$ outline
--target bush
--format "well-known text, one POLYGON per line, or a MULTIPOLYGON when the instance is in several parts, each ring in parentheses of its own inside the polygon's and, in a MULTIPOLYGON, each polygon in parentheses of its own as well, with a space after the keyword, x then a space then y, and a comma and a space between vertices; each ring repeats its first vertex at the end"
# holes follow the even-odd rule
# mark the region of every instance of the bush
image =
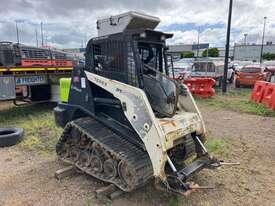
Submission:
POLYGON ((263 54, 263 59, 268 60, 275 60, 275 53, 267 53, 263 54))
POLYGON ((219 52, 218 48, 212 48, 208 49, 205 49, 202 54, 203 57, 208 57, 206 56, 211 57, 219 57, 219 52))
POLYGON ((194 53, 190 51, 185 51, 181 53, 181 58, 193 58, 194 57, 194 53))

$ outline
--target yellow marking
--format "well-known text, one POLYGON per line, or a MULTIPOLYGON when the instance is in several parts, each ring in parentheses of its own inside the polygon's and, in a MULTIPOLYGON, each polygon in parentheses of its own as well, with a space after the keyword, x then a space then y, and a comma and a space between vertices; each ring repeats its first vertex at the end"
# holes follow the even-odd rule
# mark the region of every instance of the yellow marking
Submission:
POLYGON ((45 68, 13 68, 9 69, 9 71, 43 71, 47 69, 45 68))
POLYGON ((59 70, 72 70, 72 68, 56 68, 59 70))
POLYGON ((0 68, 0 72, 5 71, 19 72, 22 71, 40 71, 55 70, 61 70, 59 71, 66 70, 72 70, 73 68, 66 67, 64 68, 43 68, 39 67, 41 68, 0 68))

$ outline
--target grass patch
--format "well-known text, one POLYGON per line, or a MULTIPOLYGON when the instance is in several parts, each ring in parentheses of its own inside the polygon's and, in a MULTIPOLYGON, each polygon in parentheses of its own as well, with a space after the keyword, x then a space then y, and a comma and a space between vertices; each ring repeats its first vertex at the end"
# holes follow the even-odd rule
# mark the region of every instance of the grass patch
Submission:
POLYGON ((5 110, 0 111, 0 123, 1 127, 19 127, 24 129, 24 140, 18 145, 21 147, 28 150, 34 150, 44 154, 49 154, 54 153, 56 143, 63 129, 57 127, 55 124, 53 115, 52 110, 55 105, 47 104, 49 105, 44 104, 40 105, 31 105, 27 106, 15 107, 5 110))
POLYGON ((219 92, 217 92, 217 95, 208 99, 196 98, 197 102, 202 105, 206 105, 211 107, 217 110, 226 110, 238 112, 243 113, 255 114, 256 115, 268 117, 275 117, 275 111, 272 110, 268 108, 261 104, 260 104, 250 101, 251 89, 241 89, 237 90, 231 90, 225 95, 223 95, 219 92))
POLYGON ((168 205, 171 206, 178 206, 182 205, 182 199, 177 195, 176 195, 172 197, 169 201, 168 205))
POLYGON ((85 200, 85 206, 92 206, 93 205, 92 198, 89 196, 87 196, 85 200))
POLYGON ((211 154, 218 155, 222 155, 226 153, 227 151, 226 146, 226 142, 222 139, 208 139, 206 143, 206 147, 209 153, 211 154))

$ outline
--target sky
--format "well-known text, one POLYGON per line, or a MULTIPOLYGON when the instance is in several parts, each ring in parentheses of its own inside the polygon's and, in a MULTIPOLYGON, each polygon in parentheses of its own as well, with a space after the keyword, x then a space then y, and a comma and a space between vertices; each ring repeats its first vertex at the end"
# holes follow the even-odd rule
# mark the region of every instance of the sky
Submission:
MULTIPOLYGON (((59 48, 71 48, 80 47, 91 38, 97 36, 96 23, 97 18, 107 17, 132 10, 146 13, 160 18, 161 22, 157 29, 165 32, 174 33, 174 37, 168 41, 169 44, 175 44, 180 43, 191 44, 197 41, 198 31, 200 34, 200 43, 208 43, 214 47, 221 47, 225 45, 229 0, 132 0, 0 0, 0 41, 16 41, 16 35, 15 22, 17 22, 20 38, 20 42, 30 45, 36 45, 36 37, 35 32, 37 29, 39 45, 41 43, 40 26, 40 22, 43 22, 44 32, 44 40, 48 46, 59 48)), ((231 33, 231 44, 244 42, 244 34, 248 33, 247 40, 248 43, 261 43, 263 28, 264 16, 267 16, 266 33, 265 41, 275 41, 275 0, 233 0, 232 28, 231 33)))

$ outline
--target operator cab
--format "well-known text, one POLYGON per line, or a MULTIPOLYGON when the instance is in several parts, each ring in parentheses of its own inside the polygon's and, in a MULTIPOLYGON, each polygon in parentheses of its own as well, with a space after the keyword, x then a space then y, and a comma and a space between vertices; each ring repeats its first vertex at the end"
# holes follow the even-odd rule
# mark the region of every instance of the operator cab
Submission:
POLYGON ((126 13, 101 19, 97 21, 98 37, 90 40, 86 49, 86 64, 85 68, 89 71, 111 79, 113 79, 143 89, 147 96, 153 110, 157 117, 171 117, 175 114, 177 102, 177 87, 175 82, 169 78, 167 62, 165 41, 174 35, 154 30, 161 20, 157 17, 133 11, 126 13))
POLYGON ((167 38, 171 38, 174 35, 155 31, 149 30, 139 33, 139 38, 136 39, 138 47, 138 59, 140 59, 142 71, 143 88, 145 91, 152 107, 158 117, 173 116, 176 110, 177 94, 177 87, 175 83, 169 78, 169 73, 167 63, 167 59, 165 41, 167 38))
POLYGON ((168 117, 173 116, 176 110, 177 94, 177 87, 174 81, 168 77, 168 69, 167 64, 165 40, 173 35, 148 29, 140 29, 138 30, 129 30, 119 33, 92 39, 88 43, 86 51, 86 69, 92 72, 111 79, 114 79, 133 86, 138 87, 144 90, 156 115, 161 117, 166 116, 168 117))

